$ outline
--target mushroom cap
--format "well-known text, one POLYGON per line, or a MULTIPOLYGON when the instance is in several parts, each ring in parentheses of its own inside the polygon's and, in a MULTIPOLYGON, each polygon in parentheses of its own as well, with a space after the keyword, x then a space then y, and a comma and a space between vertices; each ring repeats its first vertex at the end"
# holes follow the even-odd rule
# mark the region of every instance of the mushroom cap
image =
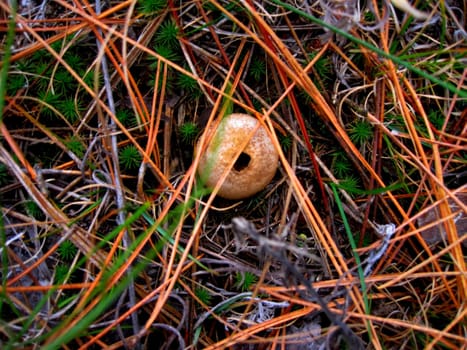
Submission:
POLYGON ((246 114, 234 113, 223 118, 206 150, 201 156, 198 168, 198 173, 208 188, 213 188, 218 183, 222 175, 230 165, 231 169, 217 195, 227 199, 241 199, 251 196, 260 191, 271 181, 275 174, 278 166, 278 154, 270 137, 264 127, 260 125, 257 119, 246 114), (245 143, 248 137, 252 137, 244 148, 240 149, 245 143), (234 157, 240 152, 240 156, 234 161, 234 157))

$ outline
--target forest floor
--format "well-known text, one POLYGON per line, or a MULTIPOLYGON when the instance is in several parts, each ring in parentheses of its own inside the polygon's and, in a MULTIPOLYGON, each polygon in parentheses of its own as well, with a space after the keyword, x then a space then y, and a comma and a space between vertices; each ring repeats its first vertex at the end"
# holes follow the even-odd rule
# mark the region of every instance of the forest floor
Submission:
POLYGON ((5 349, 434 349, 466 349, 467 151, 467 58, 467 2, 454 0, 417 2, 395 1, 339 1, 107 0, 10 0, 0 2, 0 259, 0 348, 5 349), (233 112, 249 114, 257 119, 278 154, 278 169, 269 185, 251 197, 233 200, 216 196, 218 188, 206 188, 196 171, 215 124, 233 112))

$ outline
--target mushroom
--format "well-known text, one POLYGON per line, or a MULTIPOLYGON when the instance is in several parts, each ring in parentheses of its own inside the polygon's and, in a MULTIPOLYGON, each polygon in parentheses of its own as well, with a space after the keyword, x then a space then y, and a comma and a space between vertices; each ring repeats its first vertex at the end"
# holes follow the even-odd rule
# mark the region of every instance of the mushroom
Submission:
POLYGON ((223 118, 215 132, 205 152, 201 155, 198 170, 201 179, 207 187, 214 188, 229 167, 230 171, 218 192, 219 197, 236 200, 251 196, 260 191, 271 181, 275 174, 278 166, 278 154, 270 137, 264 127, 260 125, 257 119, 246 114, 234 113, 223 118))

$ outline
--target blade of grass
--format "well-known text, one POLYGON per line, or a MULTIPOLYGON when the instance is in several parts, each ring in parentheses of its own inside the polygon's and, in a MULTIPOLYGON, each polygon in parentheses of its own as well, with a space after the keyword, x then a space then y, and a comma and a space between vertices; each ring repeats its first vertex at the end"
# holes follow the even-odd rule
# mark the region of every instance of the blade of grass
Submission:
POLYGON ((11 17, 8 23, 8 27, 5 45, 5 51, 4 55, 1 60, 3 63, 2 68, 0 72, 0 123, 2 123, 3 117, 3 112, 5 101, 6 89, 6 85, 10 63, 11 51, 15 35, 16 17, 17 4, 16 0, 11 0, 11 17))
MULTIPOLYGON (((335 201, 342 219, 347 236, 352 249, 352 252, 354 256, 361 285, 361 288, 364 305, 365 312, 367 315, 370 314, 370 309, 366 283, 364 274, 359 254, 357 252, 357 246, 352 233, 349 223, 345 214, 343 206, 337 191, 337 186, 331 182, 331 186, 333 193, 335 201)), ((369 322, 367 320, 366 324, 367 324, 368 333, 371 343, 372 332, 371 334, 369 322)))
MULTIPOLYGON (((117 283, 112 283, 121 267, 125 265, 128 257, 152 230, 148 229, 145 235, 144 233, 136 240, 119 256, 115 260, 105 271, 102 271, 102 277, 94 288, 90 287, 87 294, 84 298, 83 302, 91 301, 86 307, 81 302, 73 313, 66 318, 69 320, 61 323, 51 332, 43 336, 50 341, 44 347, 44 349, 56 349, 82 334, 89 325, 97 319, 128 286, 140 273, 144 268, 149 260, 143 260, 134 266, 130 273, 123 274, 122 279, 117 283)), ((104 246, 107 242, 113 242, 112 238, 118 235, 122 229, 130 227, 137 220, 138 220, 149 207, 150 203, 147 202, 142 205, 120 225, 119 225, 95 246, 96 251, 104 246)), ((86 263, 87 257, 83 257, 77 265, 80 266, 86 263)))
POLYGON ((405 187, 405 183, 395 183, 391 185, 384 187, 380 188, 376 188, 369 190, 362 190, 352 186, 349 186, 344 183, 342 183, 337 184, 333 184, 333 186, 337 187, 337 188, 345 190, 347 192, 356 194, 361 195, 379 195, 389 191, 394 191, 405 187))
MULTIPOLYGON (((7 80, 12 47, 15 34, 16 14, 17 5, 16 0, 11 0, 11 17, 8 23, 8 28, 5 47, 5 53, 2 59, 3 63, 0 73, 0 125, 3 121, 3 110, 4 110, 7 80)), ((6 292, 6 287, 8 271, 8 253, 6 245, 6 233, 3 218, 3 216, 0 216, 0 247, 2 247, 1 259, 2 265, 2 290, 0 294, 0 314, 2 314, 4 300, 8 300, 6 292)))
MULTIPOLYGON (((177 223, 178 224, 179 220, 182 220, 182 216, 188 211, 184 207, 188 206, 184 204, 180 204, 180 206, 174 209, 175 213, 171 213, 178 216, 178 220, 176 219, 174 220, 174 224, 172 224, 172 227, 166 230, 160 226, 157 227, 157 232, 159 232, 163 239, 161 244, 168 242, 174 245, 175 241, 170 232, 173 232, 176 228, 177 223)), ((206 271, 208 271, 211 273, 216 273, 205 265, 203 264, 191 254, 188 254, 188 258, 198 265, 200 267, 206 271)), ((155 221, 152 218, 148 213, 144 213, 143 216, 146 221, 151 225, 155 225, 155 221)), ((179 245, 175 248, 177 248, 180 253, 184 253, 185 249, 179 245)), ((174 219, 170 214, 167 221, 170 219, 174 219)))
POLYGON ((288 10, 311 21, 344 37, 349 40, 370 50, 382 57, 390 60, 397 64, 402 66, 409 70, 434 83, 439 85, 455 94, 456 94, 463 98, 467 98, 467 91, 459 89, 451 83, 442 80, 424 71, 402 59, 387 52, 367 42, 356 37, 349 33, 331 25, 318 18, 299 9, 291 5, 278 0, 272 0, 272 2, 283 7, 288 10))

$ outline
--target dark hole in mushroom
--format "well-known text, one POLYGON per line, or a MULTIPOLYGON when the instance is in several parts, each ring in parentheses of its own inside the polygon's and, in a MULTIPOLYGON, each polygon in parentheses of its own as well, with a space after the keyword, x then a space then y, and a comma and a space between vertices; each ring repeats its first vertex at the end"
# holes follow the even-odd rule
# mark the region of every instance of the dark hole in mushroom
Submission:
POLYGON ((241 171, 245 169, 249 165, 251 158, 249 155, 243 152, 242 152, 236 161, 233 166, 234 170, 239 171, 241 171))

